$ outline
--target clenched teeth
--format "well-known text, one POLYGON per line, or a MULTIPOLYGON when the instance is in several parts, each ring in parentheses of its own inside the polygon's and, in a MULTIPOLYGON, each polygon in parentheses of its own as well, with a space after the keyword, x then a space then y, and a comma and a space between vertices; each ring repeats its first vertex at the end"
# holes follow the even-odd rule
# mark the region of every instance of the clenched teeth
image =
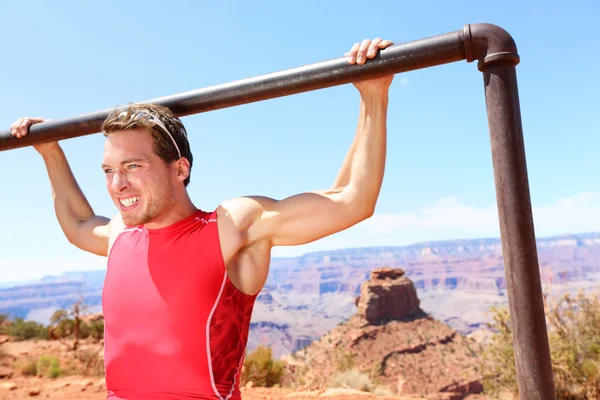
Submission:
POLYGON ((140 196, 135 196, 137 197, 133 197, 125 199, 120 199, 120 203, 125 206, 128 207, 139 201, 140 196))

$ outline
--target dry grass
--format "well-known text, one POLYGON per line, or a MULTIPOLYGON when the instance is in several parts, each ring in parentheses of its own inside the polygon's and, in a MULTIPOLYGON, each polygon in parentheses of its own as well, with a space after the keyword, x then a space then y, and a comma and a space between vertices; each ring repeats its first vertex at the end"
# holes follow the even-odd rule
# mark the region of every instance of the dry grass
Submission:
MULTIPOLYGON (((567 293, 555 301, 545 294, 545 309, 557 399, 568 400, 600 399, 600 292, 588 292, 580 291, 575 297, 567 293)), ((484 353, 484 387, 487 394, 496 395, 506 391, 517 398, 518 392, 509 311, 505 308, 492 308, 493 322, 490 327, 495 333, 484 353)))

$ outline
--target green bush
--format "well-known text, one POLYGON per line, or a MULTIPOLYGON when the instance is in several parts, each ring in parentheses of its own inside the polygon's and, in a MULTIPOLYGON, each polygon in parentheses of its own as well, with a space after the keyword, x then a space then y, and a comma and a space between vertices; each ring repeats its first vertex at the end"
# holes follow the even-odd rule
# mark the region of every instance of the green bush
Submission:
POLYGON ((12 336, 15 340, 26 340, 35 338, 44 339, 48 339, 48 332, 45 326, 34 321, 25 321, 21 318, 15 318, 8 326, 6 330, 8 335, 12 336))
MULTIPOLYGON (((600 398, 600 294, 581 292, 575 297, 565 293, 557 302, 546 301, 546 317, 557 400, 572 400, 600 398)), ((493 322, 489 325, 495 333, 484 352, 484 391, 492 396, 503 392, 508 392, 518 397, 518 391, 509 311, 505 308, 492 308, 493 322)))
POLYGON ((254 386, 265 387, 270 387, 280 384, 283 372, 284 363, 281 361, 273 360, 272 355, 272 351, 270 347, 258 346, 254 352, 248 354, 245 358, 242 373, 242 385, 248 382, 252 382, 254 386))
POLYGON ((98 340, 103 339, 104 333, 104 321, 105 320, 101 319, 100 320, 96 320, 91 322, 89 325, 89 335, 93 338, 98 340))
POLYGON ((45 376, 51 378, 56 378, 60 376, 62 371, 61 372, 60 364, 59 360, 55 357, 45 356, 47 355, 43 355, 38 359, 37 366, 37 376, 45 376))
POLYGON ((47 372, 46 376, 50 378, 57 378, 62 375, 62 370, 60 366, 59 360, 55 358, 53 358, 49 369, 47 372))
POLYGON ((6 314, 0 314, 0 334, 7 334, 7 328, 9 324, 9 316, 6 314))

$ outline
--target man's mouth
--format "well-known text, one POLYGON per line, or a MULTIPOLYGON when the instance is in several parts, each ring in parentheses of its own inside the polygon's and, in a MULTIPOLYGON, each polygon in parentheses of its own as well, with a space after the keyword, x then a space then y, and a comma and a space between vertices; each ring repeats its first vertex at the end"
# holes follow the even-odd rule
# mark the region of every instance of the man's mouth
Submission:
POLYGON ((120 204, 125 208, 129 208, 139 202, 140 196, 133 196, 135 197, 123 198, 119 199, 120 204))

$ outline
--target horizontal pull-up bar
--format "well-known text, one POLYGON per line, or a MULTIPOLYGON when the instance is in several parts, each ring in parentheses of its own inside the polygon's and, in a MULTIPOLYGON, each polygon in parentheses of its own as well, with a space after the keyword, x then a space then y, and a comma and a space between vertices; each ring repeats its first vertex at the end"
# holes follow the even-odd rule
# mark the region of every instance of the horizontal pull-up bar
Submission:
MULTIPOLYGON (((364 78, 408 71, 461 60, 467 58, 467 49, 465 37, 469 33, 468 24, 464 30, 391 46, 379 52, 377 56, 363 65, 349 65, 346 58, 341 58, 241 80, 141 102, 167 106, 178 117, 279 97, 345 84, 364 78)), ((0 151, 29 146, 35 143, 67 139, 100 132, 102 122, 111 110, 107 109, 70 118, 32 125, 27 136, 19 139, 12 136, 9 130, 0 130, 0 151)))
MULTIPOLYGON (((555 392, 551 364, 530 198, 516 74, 519 57, 514 40, 504 29, 490 24, 464 25, 462 30, 388 47, 364 65, 350 65, 342 58, 147 101, 169 107, 178 117, 349 83, 360 79, 413 70, 463 60, 470 62, 478 60, 478 68, 483 74, 501 236, 516 368, 521 399, 555 399, 555 392)), ((9 130, 0 132, 0 151, 14 149, 38 143, 71 138, 99 132, 103 121, 110 110, 104 110, 71 118, 32 125, 28 135, 19 139, 12 137, 9 130)))

